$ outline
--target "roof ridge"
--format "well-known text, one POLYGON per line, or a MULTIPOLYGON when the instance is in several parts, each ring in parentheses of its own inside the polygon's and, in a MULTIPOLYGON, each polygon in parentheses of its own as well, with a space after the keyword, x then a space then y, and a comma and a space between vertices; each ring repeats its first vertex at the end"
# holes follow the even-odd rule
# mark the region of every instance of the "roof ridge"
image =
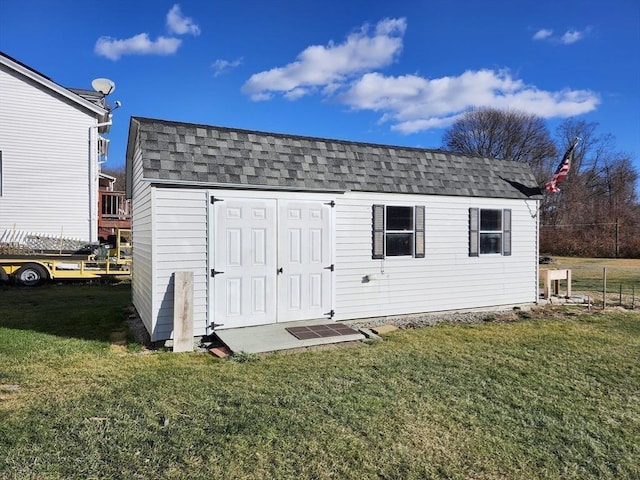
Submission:
POLYGON ((190 122, 174 121, 156 118, 136 116, 132 116, 132 120, 160 123, 170 125, 178 125, 232 132, 237 132, 290 139, 295 139, 336 143, 350 145, 358 145, 392 149, 438 153, 468 158, 475 158, 493 160, 505 162, 523 163, 511 160, 444 150, 439 148, 416 147, 403 145, 396 145, 373 142, 358 141, 343 139, 337 139, 325 137, 320 137, 298 134, 289 134, 285 133, 246 129, 246 128, 222 126, 190 122))

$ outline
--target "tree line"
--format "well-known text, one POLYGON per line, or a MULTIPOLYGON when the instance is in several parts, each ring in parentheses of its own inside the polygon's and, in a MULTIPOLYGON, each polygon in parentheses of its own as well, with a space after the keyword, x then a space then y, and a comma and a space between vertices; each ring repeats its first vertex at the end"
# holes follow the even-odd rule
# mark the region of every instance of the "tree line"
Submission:
POLYGON ((629 154, 617 150, 614 136, 597 132, 598 124, 569 118, 559 125, 553 138, 543 119, 535 115, 518 111, 481 108, 467 111, 445 131, 442 141, 444 149, 467 154, 524 162, 529 164, 544 195, 539 211, 541 254, 589 257, 617 257, 640 258, 640 207, 637 189, 639 174, 629 154), (558 184, 560 191, 556 193, 546 193, 544 186, 553 176, 561 158, 575 139, 577 140, 568 176, 558 184))

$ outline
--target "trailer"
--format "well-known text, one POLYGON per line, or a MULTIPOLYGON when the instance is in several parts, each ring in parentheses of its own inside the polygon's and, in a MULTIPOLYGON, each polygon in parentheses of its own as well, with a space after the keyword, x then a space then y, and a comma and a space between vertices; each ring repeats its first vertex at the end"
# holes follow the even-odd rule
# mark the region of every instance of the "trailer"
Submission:
POLYGON ((132 250, 131 235, 131 230, 121 229, 117 231, 112 245, 99 245, 90 253, 85 254, 25 253, 6 254, 0 255, 0 281, 14 281, 18 284, 25 286, 35 286, 40 285, 49 280, 84 280, 120 277, 131 277, 132 250))

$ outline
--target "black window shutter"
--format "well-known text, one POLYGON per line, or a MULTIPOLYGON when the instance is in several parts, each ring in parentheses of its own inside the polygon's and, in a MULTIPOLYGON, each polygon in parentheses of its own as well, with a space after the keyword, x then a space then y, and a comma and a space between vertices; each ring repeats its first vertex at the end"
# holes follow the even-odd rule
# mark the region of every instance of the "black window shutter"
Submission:
POLYGON ((385 209, 384 205, 372 205, 372 259, 384 259, 384 237, 385 217, 384 219, 385 209))
POLYGON ((425 258, 425 206, 416 206, 415 209, 415 258, 425 258))
POLYGON ((479 208, 469 208, 469 257, 478 257, 479 255, 479 208))
POLYGON ((503 212, 503 255, 510 256, 512 252, 511 239, 512 241, 511 228, 511 223, 512 213, 511 209, 505 209, 503 212))

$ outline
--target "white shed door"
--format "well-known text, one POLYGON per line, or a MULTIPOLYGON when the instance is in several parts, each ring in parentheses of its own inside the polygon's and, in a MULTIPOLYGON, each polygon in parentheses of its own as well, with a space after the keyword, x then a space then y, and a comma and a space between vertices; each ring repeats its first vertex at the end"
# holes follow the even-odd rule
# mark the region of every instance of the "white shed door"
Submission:
POLYGON ((214 322, 222 328, 235 328, 245 326, 274 323, 276 319, 276 201, 257 199, 226 199, 214 203, 214 218, 215 232, 213 244, 214 267, 212 271, 214 322))
POLYGON ((320 318, 327 316, 331 309, 332 262, 331 241, 331 207, 321 202, 289 201, 279 201, 278 230, 279 257, 278 302, 278 321, 281 322, 320 318))
POLYGON ((332 306, 332 256, 331 207, 321 202, 313 201, 292 201, 268 199, 241 199, 225 198, 215 202, 213 212, 214 236, 211 248, 213 261, 212 275, 213 323, 222 329, 319 318, 329 316, 332 306))

